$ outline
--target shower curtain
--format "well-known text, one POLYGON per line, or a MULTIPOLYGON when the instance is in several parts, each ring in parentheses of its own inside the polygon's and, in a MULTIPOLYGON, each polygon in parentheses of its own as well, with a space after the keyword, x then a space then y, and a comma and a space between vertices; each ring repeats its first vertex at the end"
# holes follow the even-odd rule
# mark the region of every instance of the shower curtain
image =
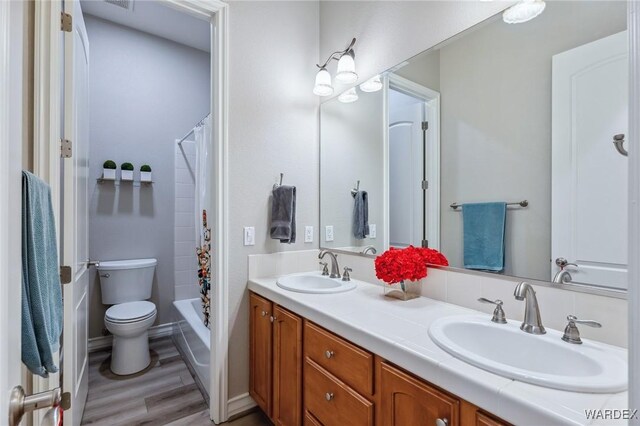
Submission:
POLYGON ((212 152, 211 139, 211 116, 209 115, 194 129, 196 152, 195 181, 195 213, 196 251, 198 263, 198 276, 204 321, 205 326, 210 327, 210 299, 211 277, 211 228, 206 217, 211 211, 211 203, 209 187, 211 180, 211 156, 212 152))

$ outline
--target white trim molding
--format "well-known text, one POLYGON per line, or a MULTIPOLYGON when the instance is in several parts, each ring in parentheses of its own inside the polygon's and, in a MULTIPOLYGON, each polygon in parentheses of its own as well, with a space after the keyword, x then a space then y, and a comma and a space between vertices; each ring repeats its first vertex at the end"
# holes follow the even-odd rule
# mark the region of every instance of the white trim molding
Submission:
POLYGON ((229 418, 233 418, 234 416, 238 416, 243 414, 257 406, 256 402, 253 399, 248 393, 245 393, 232 398, 228 402, 228 414, 229 418))
MULTIPOLYGON (((628 1, 629 69, 629 132, 627 145, 629 164, 629 272, 628 292, 629 310, 629 349, 628 353, 629 371, 629 402, 628 407, 620 407, 632 409, 640 408, 640 205, 640 72, 640 1, 628 1)), ((640 420, 636 418, 629 422, 633 424, 640 424, 640 420)))
MULTIPOLYGON (((113 338, 113 335, 103 336, 88 339, 88 352, 90 353, 105 349, 112 347, 113 338)), ((163 337, 167 337, 172 335, 174 323, 172 322, 150 327, 148 331, 148 335, 150 340, 159 338, 163 337)))

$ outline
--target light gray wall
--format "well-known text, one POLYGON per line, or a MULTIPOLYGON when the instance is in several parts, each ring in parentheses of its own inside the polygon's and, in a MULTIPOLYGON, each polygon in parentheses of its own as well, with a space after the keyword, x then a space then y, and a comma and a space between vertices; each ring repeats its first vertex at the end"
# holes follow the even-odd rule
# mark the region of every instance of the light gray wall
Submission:
MULTIPOLYGON (((89 251, 92 259, 105 260, 154 257, 158 259, 151 300, 156 304, 158 311, 157 324, 171 321, 171 305, 174 295, 174 140, 182 136, 209 111, 209 54, 186 46, 85 15, 90 47, 90 182, 90 234, 89 251), (136 165, 136 180, 140 165, 147 163, 152 166, 155 184, 139 187, 128 184, 116 186, 112 183, 96 184, 94 179, 101 176, 102 162, 111 158, 119 165, 126 160, 136 165)), ((101 335, 105 307, 101 302, 99 283, 94 272, 90 284, 90 338, 101 335)))
POLYGON ((247 277, 247 255, 293 250, 318 248, 318 157, 318 98, 312 92, 318 57, 319 12, 317 2, 231 1, 229 15, 230 44, 229 85, 229 217, 229 282, 220 285, 229 285, 229 398, 247 393, 249 384, 249 337, 247 277), (297 242, 291 246, 269 238, 270 192, 280 173, 284 173, 284 184, 297 186, 297 242), (256 245, 247 247, 243 246, 243 226, 256 226, 256 245), (304 244, 304 225, 313 225, 315 230, 314 242, 304 244))
POLYGON ((551 60, 553 55, 624 30, 626 26, 626 3, 607 2, 549 2, 544 13, 531 22, 521 25, 506 25, 499 18, 445 46, 440 52, 441 136, 441 248, 453 266, 462 266, 462 213, 448 208, 452 202, 507 201, 529 200, 529 208, 508 210, 507 217, 505 274, 544 280, 550 279, 551 223, 551 60))
MULTIPOLYGON (((516 1, 471 2, 467 1, 320 1, 320 60, 324 61, 331 52, 344 48, 354 36, 358 39, 355 46, 357 71, 361 82, 372 76, 390 68, 499 12, 516 1)), ((335 94, 343 90, 345 86, 337 86, 335 94)), ((329 68, 330 72, 335 72, 335 61, 329 68)))
POLYGON ((320 246, 328 248, 347 248, 374 245, 378 251, 383 250, 384 220, 384 139, 384 113, 383 90, 371 93, 360 92, 358 102, 344 104, 335 98, 321 104, 321 159, 321 191, 320 246), (377 237, 358 240, 353 235, 352 221, 354 205, 354 198, 350 193, 360 179, 360 189, 368 192, 369 224, 377 225, 377 237), (328 224, 334 227, 334 241, 330 242, 325 241, 325 228, 328 224))

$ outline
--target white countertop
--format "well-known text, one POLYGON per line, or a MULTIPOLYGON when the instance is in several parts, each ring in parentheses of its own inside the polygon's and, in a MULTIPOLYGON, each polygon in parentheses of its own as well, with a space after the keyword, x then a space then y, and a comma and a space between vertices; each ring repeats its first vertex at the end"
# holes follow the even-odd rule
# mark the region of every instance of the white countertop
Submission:
MULTIPOLYGON (((328 294, 308 294, 291 292, 277 286, 275 277, 250 279, 248 286, 250 290, 323 327, 411 372, 417 376, 454 394, 513 424, 537 426, 548 425, 597 425, 628 424, 624 420, 588 421, 584 410, 615 409, 627 409, 627 392, 612 394, 594 394, 570 392, 546 388, 512 380, 483 370, 455 358, 437 346, 429 337, 428 329, 432 321, 445 316, 474 314, 490 316, 477 311, 423 297, 407 301, 396 300, 384 297, 382 287, 359 281, 355 290, 344 293, 328 294)), ((626 349, 612 347, 625 357, 626 349)))

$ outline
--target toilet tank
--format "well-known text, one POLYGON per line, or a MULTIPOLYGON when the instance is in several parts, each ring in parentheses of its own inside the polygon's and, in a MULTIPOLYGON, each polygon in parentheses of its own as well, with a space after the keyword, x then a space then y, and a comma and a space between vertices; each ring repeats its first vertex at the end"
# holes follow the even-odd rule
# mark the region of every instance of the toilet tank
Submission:
POLYGON ((133 259, 131 260, 101 261, 97 268, 99 277, 103 304, 110 305, 128 302, 145 300, 151 297, 153 278, 157 259, 133 259))

